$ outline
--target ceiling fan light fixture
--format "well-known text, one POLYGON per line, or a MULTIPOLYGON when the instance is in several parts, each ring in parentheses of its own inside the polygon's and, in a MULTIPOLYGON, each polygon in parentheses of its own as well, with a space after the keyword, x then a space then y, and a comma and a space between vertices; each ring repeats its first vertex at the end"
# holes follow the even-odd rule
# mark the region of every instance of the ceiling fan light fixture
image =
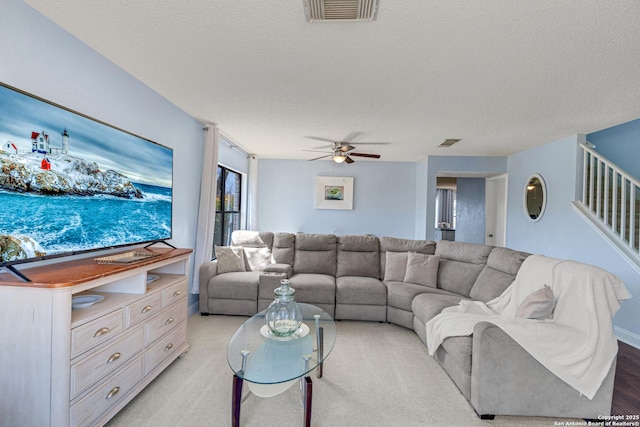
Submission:
POLYGON ((341 154, 334 154, 333 158, 332 156, 333 161, 337 163, 341 163, 345 162, 346 159, 346 155, 343 153, 339 153, 341 154))

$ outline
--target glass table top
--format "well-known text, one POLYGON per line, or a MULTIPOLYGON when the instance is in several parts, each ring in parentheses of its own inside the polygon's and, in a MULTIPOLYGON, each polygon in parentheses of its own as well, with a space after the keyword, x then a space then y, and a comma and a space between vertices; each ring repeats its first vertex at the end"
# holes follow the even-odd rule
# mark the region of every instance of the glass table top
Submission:
POLYGON ((247 381, 260 384, 276 384, 302 377, 314 369, 327 358, 334 346, 336 337, 335 323, 329 314, 317 307, 309 304, 299 303, 303 316, 303 325, 294 337, 283 339, 272 336, 267 331, 265 320, 266 309, 255 315, 242 324, 232 337, 228 345, 227 357, 229 365, 237 376, 247 381), (322 328, 323 334, 322 357, 318 357, 318 341, 317 328, 322 328), (243 372, 243 352, 247 353, 246 372, 243 372), (304 362, 306 356, 309 360, 308 364, 304 362))

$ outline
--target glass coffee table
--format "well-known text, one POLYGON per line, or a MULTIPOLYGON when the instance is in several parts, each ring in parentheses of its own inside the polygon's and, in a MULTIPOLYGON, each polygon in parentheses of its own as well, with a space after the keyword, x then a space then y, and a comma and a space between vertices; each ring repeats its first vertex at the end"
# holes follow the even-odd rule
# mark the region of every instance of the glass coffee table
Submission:
POLYGON ((317 307, 309 304, 299 303, 304 318, 302 326, 290 337, 282 338, 274 336, 269 332, 265 322, 265 310, 253 316, 240 326, 229 342, 227 356, 229 365, 234 373, 232 396, 232 427, 238 427, 240 423, 240 408, 243 400, 242 395, 243 382, 246 381, 251 393, 263 397, 274 396, 286 390, 296 382, 299 382, 304 415, 304 426, 311 426, 312 394, 312 381, 309 375, 317 367, 317 377, 322 378, 323 363, 330 353, 334 345, 336 337, 335 323, 329 314, 317 307))

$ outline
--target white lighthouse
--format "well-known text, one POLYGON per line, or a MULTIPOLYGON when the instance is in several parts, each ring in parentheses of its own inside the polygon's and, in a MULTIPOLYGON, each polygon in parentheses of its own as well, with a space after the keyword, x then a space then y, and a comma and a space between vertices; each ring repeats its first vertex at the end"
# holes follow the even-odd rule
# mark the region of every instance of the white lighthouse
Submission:
POLYGON ((69 135, 66 129, 65 129, 62 134, 62 153, 64 154, 68 154, 69 144, 69 135))

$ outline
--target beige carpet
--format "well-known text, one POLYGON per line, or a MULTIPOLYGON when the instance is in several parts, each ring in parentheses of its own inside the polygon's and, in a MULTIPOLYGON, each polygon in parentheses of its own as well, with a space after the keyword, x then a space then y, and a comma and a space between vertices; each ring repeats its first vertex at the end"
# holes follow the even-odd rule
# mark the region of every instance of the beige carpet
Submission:
MULTIPOLYGON (((445 372, 428 353, 424 345, 413 331, 398 326, 373 322, 340 321, 336 323, 338 335, 335 347, 325 363, 323 378, 318 379, 313 375, 313 410, 312 425, 332 427, 349 426, 553 426, 555 419, 543 418, 497 416, 492 422, 480 420, 445 372)), ((232 374, 226 360, 227 343, 235 331, 247 318, 231 316, 201 316, 197 314, 188 319, 190 350, 173 364, 111 420, 108 427, 230 426, 232 374)), ((252 395, 242 404, 241 426, 301 426, 303 418, 299 389, 296 385, 280 395, 270 398, 260 398, 252 395)))

